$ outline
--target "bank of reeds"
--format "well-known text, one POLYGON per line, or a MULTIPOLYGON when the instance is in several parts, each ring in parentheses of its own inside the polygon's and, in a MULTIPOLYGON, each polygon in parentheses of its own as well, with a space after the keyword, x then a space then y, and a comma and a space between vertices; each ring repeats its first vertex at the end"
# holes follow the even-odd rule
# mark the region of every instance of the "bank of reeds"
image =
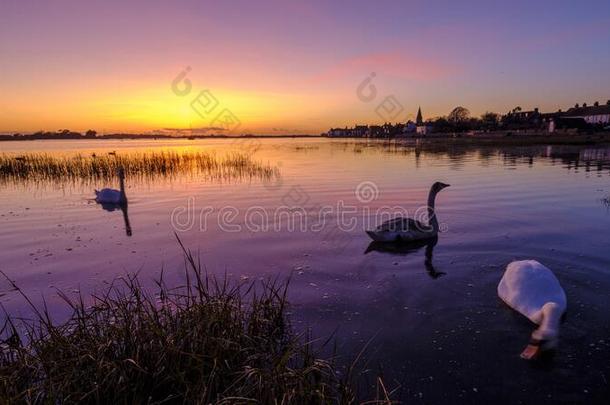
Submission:
POLYGON ((276 167, 253 160, 250 155, 239 153, 230 153, 220 157, 213 153, 196 151, 179 152, 175 151, 153 151, 149 152, 130 152, 99 155, 56 155, 45 153, 30 153, 21 155, 9 154, 0 154, 0 181, 25 182, 80 182, 115 179, 118 168, 122 168, 128 177, 150 179, 160 177, 170 177, 185 173, 190 173, 214 179, 223 180, 250 178, 268 179, 280 175, 276 167))
MULTIPOLYGON (((156 283, 156 291, 152 294, 142 287, 137 276, 117 279, 105 293, 94 297, 91 304, 81 297, 76 299, 60 294, 73 311, 68 321, 60 325, 53 324, 49 312, 36 310, 36 320, 18 322, 6 315, 0 349, 0 403, 58 404, 77 403, 125 404, 195 403, 200 404, 350 404, 356 401, 347 377, 340 378, 332 361, 318 357, 305 337, 294 333, 287 318, 286 283, 268 282, 235 285, 208 275, 186 249, 186 285, 180 288, 168 288, 162 277, 156 283)), ((366 403, 390 404, 389 396, 379 379, 380 399, 366 403)), ((18 287, 5 276, 8 283, 19 292, 18 287)), ((21 295, 35 309, 26 295, 21 295)))

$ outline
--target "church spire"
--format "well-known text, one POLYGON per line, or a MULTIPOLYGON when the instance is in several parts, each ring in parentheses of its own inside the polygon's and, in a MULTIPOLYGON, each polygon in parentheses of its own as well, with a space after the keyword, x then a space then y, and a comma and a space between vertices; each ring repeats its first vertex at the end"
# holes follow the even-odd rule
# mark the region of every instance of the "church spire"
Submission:
POLYGON ((416 124, 418 125, 422 125, 423 123, 423 119, 421 110, 421 106, 420 108, 419 106, 416 120, 416 124))

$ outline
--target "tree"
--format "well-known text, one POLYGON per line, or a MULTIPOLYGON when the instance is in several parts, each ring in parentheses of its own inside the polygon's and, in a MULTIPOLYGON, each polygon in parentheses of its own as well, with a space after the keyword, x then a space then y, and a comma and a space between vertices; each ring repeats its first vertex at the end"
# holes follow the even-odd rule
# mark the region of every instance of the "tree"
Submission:
POLYGON ((499 114, 491 112, 487 112, 481 115, 481 120, 484 127, 488 129, 491 129, 496 128, 500 120, 500 118, 499 114))
POLYGON ((94 130, 90 130, 92 129, 88 130, 87 130, 85 134, 86 137, 94 138, 97 134, 98 133, 94 130))
POLYGON ((463 107, 459 106, 455 108, 451 111, 451 112, 447 118, 450 123, 457 124, 462 123, 468 120, 470 116, 470 111, 463 107))
POLYGON ((435 132, 445 133, 446 132, 451 132, 453 129, 453 127, 448 121, 445 117, 437 117, 439 118, 432 119, 430 122, 433 127, 435 132))

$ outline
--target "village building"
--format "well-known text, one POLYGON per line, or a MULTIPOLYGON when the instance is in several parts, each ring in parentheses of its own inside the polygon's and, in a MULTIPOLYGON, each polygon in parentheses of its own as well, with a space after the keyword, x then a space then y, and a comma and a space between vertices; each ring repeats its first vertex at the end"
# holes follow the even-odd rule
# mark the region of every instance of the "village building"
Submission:
POLYGON ((576 133, 586 131, 606 131, 610 129, 610 100, 603 105, 597 102, 589 106, 585 102, 582 106, 578 104, 566 111, 559 110, 555 112, 543 113, 537 108, 524 112, 519 106, 510 111, 498 121, 497 114, 492 114, 495 118, 491 125, 483 119, 474 118, 466 121, 462 128, 450 122, 444 117, 426 122, 423 116, 421 107, 418 108, 415 121, 410 121, 394 124, 387 122, 382 125, 357 125, 351 128, 332 128, 325 134, 330 137, 381 138, 391 138, 416 135, 425 136, 433 132, 446 133, 464 132, 469 131, 474 134, 478 131, 516 131, 520 133, 537 132, 571 132, 576 133))
POLYGON ((533 109, 535 110, 527 111, 513 111, 509 114, 515 121, 526 122, 530 122, 539 119, 541 114, 540 113, 538 108, 533 109))
POLYGON ((327 135, 330 137, 342 137, 351 136, 351 129, 350 131, 347 127, 345 128, 332 128, 328 131, 327 135))
POLYGON ((381 137, 383 134, 383 130, 382 126, 376 125, 370 125, 368 131, 368 137, 381 137))
POLYGON ((403 129, 403 133, 415 133, 417 129, 417 127, 416 123, 410 120, 408 120, 403 129))
POLYGON ((367 136, 368 130, 368 126, 364 125, 356 125, 352 131, 352 136, 357 137, 363 137, 367 136))
POLYGON ((581 108, 578 104, 566 112, 564 116, 566 118, 582 118, 587 123, 593 125, 600 125, 598 124, 606 125, 610 124, 610 100, 608 100, 605 105, 600 105, 599 102, 595 102, 591 107, 584 103, 581 108))

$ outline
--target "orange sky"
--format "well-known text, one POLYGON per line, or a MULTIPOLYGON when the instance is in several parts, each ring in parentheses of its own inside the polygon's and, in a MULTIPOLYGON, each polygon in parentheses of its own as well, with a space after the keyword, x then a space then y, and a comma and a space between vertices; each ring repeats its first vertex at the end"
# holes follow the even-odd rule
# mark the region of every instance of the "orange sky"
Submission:
POLYGON ((0 5, 0 133, 66 129, 82 131, 92 128, 100 132, 149 132, 169 129, 210 128, 206 133, 225 133, 214 119, 228 110, 239 123, 232 133, 296 134, 303 133, 317 134, 335 126, 412 120, 420 104, 426 118, 447 114, 454 106, 463 105, 477 115, 487 111, 505 112, 517 105, 546 110, 569 107, 577 102, 606 101, 610 96, 609 2, 593 0, 586 11, 573 2, 545 0, 535 5, 476 0, 466 5, 444 0, 303 2, 287 0, 213 2, 205 0, 160 1, 93 1, 59 0, 55 2, 4 0, 0 5), (202 116, 190 104, 205 89, 215 98, 216 108, 202 116), (191 93, 179 97, 172 90, 172 82, 187 66, 191 68, 186 77, 191 83, 191 93), (364 80, 374 72, 376 77, 363 88, 376 94, 374 98, 358 96, 364 80), (393 110, 382 109, 389 102, 393 110))

